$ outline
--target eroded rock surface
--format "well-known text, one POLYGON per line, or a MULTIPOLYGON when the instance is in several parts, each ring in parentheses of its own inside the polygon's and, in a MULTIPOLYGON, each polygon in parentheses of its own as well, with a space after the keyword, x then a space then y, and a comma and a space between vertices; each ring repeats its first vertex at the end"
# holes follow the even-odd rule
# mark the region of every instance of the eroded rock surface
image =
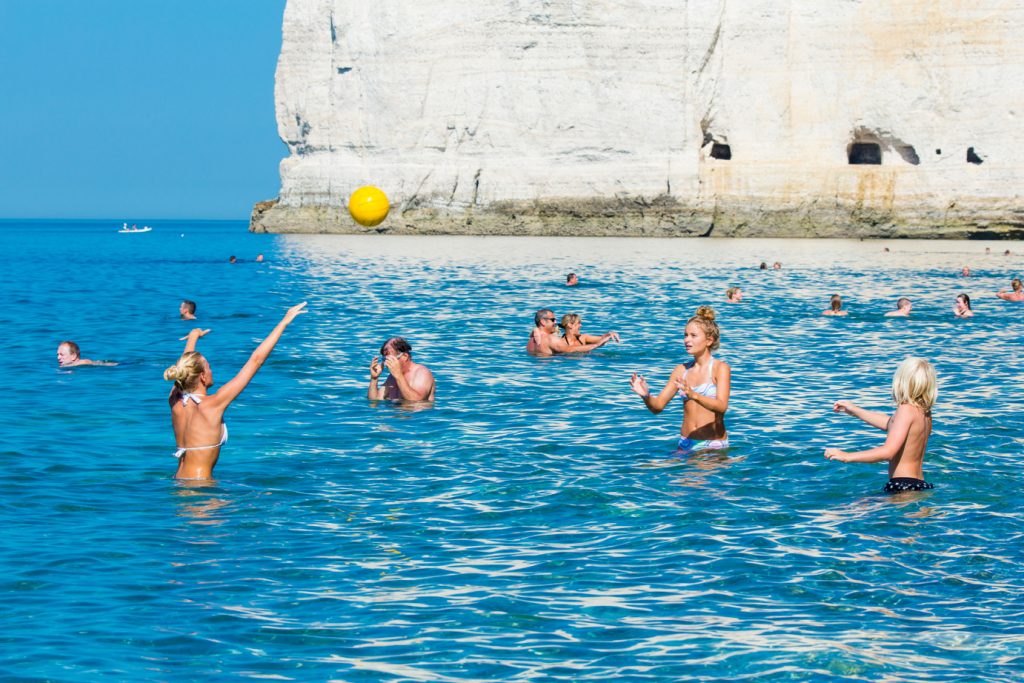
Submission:
POLYGON ((1002 0, 848 0, 827 4, 810 0, 510 0, 474 3, 457 0, 288 0, 276 81, 278 128, 291 153, 281 164, 282 187, 277 203, 262 203, 253 211, 253 231, 726 236, 1024 236, 1024 205, 1020 198, 1024 59, 1024 4, 1002 0), (394 208, 385 223, 367 230, 353 222, 344 206, 351 191, 368 183, 386 191, 394 208))

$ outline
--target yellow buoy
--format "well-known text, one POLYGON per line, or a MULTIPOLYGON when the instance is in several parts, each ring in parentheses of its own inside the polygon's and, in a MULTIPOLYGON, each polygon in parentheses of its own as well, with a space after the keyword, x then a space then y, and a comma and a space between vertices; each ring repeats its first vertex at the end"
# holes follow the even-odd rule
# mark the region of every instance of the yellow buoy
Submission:
POLYGON ((353 192, 348 203, 349 212, 354 220, 361 225, 371 227, 378 225, 387 217, 390 207, 387 197, 379 188, 372 186, 363 186, 353 192))

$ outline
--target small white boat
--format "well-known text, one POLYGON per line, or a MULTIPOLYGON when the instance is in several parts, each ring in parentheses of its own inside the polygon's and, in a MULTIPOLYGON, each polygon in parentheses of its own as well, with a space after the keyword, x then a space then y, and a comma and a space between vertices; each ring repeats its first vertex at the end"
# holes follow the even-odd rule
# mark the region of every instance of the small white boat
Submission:
POLYGON ((129 228, 125 226, 117 232, 121 234, 140 233, 144 233, 152 231, 152 228, 149 226, 144 226, 141 228, 134 228, 136 227, 129 228))

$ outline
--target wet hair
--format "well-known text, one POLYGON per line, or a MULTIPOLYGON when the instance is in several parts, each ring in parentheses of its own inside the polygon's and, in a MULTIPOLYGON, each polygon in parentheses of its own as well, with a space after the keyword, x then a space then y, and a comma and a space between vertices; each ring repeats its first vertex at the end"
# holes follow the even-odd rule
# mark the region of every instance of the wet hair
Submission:
POLYGON ((73 341, 67 340, 59 343, 58 348, 61 346, 67 346, 71 354, 76 357, 80 357, 80 348, 78 344, 73 341))
POLYGON ((196 310, 196 302, 189 300, 183 300, 182 303, 186 309, 189 313, 194 315, 196 310))
POLYGON ((403 353, 408 354, 411 359, 412 353, 412 347, 403 337, 392 337, 385 341, 380 348, 380 354, 383 356, 387 355, 387 349, 390 347, 395 354, 399 354, 403 353))
POLYGON ((229 262, 231 263, 235 263, 237 260, 235 256, 233 255, 232 254, 229 258, 229 262))
POLYGON ((566 276, 566 281, 569 282, 575 277, 576 277, 576 273, 572 272, 566 276))
POLYGON ((1019 292, 1022 288, 1022 281, 1018 278, 1014 278, 1011 282, 1011 286, 1014 292, 1019 292))
POLYGON ((969 310, 972 310, 970 298, 966 293, 962 293, 957 295, 957 299, 963 299, 964 302, 969 310))
POLYGON ((907 305, 911 304, 910 298, 904 297, 900 297, 897 301, 897 309, 902 309, 907 305))
POLYGON ((731 287, 726 290, 726 294, 727 298, 731 300, 737 292, 741 291, 741 287, 731 287))
POLYGON ((539 327, 541 325, 542 319, 546 317, 545 314, 549 314, 554 315, 553 311, 549 309, 539 309, 535 314, 535 326, 539 327))
POLYGON ((709 306, 700 306, 692 317, 687 322, 687 326, 692 323, 696 323, 702 328, 709 340, 709 348, 713 351, 718 349, 720 344, 720 330, 718 325, 715 321, 716 316, 714 310, 709 306))
POLYGON ((195 350, 182 355, 175 365, 168 367, 163 374, 164 380, 174 381, 176 389, 184 393, 196 388, 201 374, 205 371, 208 366, 203 355, 195 350))
POLYGON ((906 404, 913 404, 918 406, 926 413, 930 411, 935 402, 937 395, 937 378, 935 369, 929 361, 918 357, 908 357, 900 365, 895 372, 892 383, 892 398, 897 405, 906 404))
POLYGON ((830 299, 830 303, 832 311, 838 311, 842 309, 842 300, 841 296, 837 294, 833 294, 830 299))
POLYGON ((581 321, 581 318, 579 314, 571 313, 566 313, 562 318, 559 324, 560 328, 567 329, 569 325, 577 323, 581 321))
POLYGON ((768 265, 767 262, 762 261, 759 267, 761 270, 765 270, 768 269, 768 265))

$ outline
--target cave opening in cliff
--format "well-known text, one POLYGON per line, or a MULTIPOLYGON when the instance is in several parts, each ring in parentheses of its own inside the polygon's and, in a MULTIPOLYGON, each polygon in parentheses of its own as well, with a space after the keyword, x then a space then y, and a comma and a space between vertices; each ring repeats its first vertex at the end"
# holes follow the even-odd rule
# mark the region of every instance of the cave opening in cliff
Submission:
POLYGON ((882 154, 880 144, 871 142, 852 142, 848 148, 848 162, 852 165, 880 165, 882 162, 882 154))
POLYGON ((730 145, 716 142, 712 144, 710 155, 712 158, 724 160, 731 160, 732 157, 730 145))
POLYGON ((910 145, 901 145, 897 147, 897 151, 903 159, 906 162, 913 165, 920 165, 920 159, 914 147, 910 145))
POLYGON ((982 164, 984 160, 976 154, 974 147, 968 147, 966 157, 967 162, 974 164, 982 164))

